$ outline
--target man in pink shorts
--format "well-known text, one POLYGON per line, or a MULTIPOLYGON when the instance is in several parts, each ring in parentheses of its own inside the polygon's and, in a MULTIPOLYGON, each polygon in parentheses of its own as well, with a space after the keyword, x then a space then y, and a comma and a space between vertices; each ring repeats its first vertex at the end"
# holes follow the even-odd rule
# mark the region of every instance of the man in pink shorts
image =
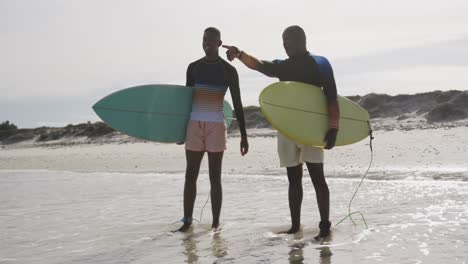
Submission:
POLYGON ((217 230, 219 226, 219 220, 222 202, 222 194, 221 173, 223 153, 226 149, 226 128, 223 111, 224 96, 229 87, 241 135, 240 150, 242 156, 248 152, 248 144, 240 92, 238 75, 236 69, 220 57, 218 51, 222 43, 220 31, 212 26, 204 30, 202 46, 205 52, 205 56, 189 65, 187 70, 186 85, 194 87, 191 116, 187 128, 185 145, 187 165, 185 178, 184 195, 184 216, 182 220, 183 224, 179 231, 186 231, 191 225, 194 205, 197 191, 196 184, 202 159, 206 151, 208 153, 209 173, 211 188, 211 200, 213 220, 212 229, 217 230))

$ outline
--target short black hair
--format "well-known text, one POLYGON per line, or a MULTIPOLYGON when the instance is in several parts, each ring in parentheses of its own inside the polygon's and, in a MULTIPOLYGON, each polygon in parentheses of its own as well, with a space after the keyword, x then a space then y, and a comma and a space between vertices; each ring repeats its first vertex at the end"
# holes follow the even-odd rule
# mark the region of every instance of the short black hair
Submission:
POLYGON ((306 36, 305 32, 301 27, 297 25, 292 25, 294 26, 290 26, 285 29, 284 32, 290 32, 294 34, 294 35, 298 37, 305 42, 306 40, 306 36))
POLYGON ((204 32, 209 32, 214 34, 220 38, 221 38, 221 34, 220 30, 216 29, 218 28, 213 27, 209 27, 205 29, 204 32))

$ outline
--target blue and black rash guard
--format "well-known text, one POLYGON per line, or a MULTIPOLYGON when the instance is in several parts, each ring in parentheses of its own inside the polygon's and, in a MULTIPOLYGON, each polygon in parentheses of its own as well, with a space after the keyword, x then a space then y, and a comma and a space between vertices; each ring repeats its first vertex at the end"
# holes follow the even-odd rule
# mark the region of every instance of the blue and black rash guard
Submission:
POLYGON ((293 81, 311 84, 322 88, 329 102, 337 99, 337 91, 332 68, 330 64, 326 58, 322 56, 312 55, 307 52, 307 53, 292 57, 284 60, 264 61, 259 66, 258 71, 270 77, 277 77, 281 81, 293 81))
POLYGON ((235 68, 221 58, 214 61, 209 61, 203 58, 191 63, 190 63, 187 69, 186 86, 190 86, 195 88, 193 94, 192 105, 191 120, 215 122, 224 122, 223 106, 224 102, 224 95, 229 87, 236 116, 242 136, 246 136, 244 116, 243 111, 240 93, 238 73, 235 68))

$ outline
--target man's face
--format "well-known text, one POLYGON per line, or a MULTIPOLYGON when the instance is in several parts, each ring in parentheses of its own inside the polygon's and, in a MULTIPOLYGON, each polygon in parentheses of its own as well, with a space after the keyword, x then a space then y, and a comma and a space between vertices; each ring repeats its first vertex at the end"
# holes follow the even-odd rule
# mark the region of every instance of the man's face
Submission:
POLYGON ((203 36, 203 40, 202 45, 204 52, 205 50, 206 55, 213 55, 218 53, 218 50, 222 43, 218 35, 214 33, 210 32, 205 32, 203 36))
POLYGON ((295 32, 286 30, 283 34, 283 45, 286 52, 289 57, 291 57, 301 53, 306 49, 305 46, 304 40, 295 32))

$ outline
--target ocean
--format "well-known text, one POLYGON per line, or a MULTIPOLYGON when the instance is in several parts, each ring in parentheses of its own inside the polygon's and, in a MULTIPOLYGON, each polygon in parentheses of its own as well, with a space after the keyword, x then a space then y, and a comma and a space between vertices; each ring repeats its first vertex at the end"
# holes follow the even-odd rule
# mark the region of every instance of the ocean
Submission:
POLYGON ((349 201, 360 180, 359 178, 335 177, 328 179, 331 197, 332 236, 324 241, 316 242, 313 238, 318 232, 319 217, 313 187, 306 173, 303 180, 304 198, 302 206, 302 231, 293 235, 278 234, 283 230, 288 230, 290 222, 287 195, 288 182, 286 176, 258 175, 237 175, 223 174, 223 206, 221 214, 221 231, 211 232, 211 214, 210 201, 204 208, 209 192, 209 182, 207 174, 201 174, 198 181, 198 194, 193 217, 198 220, 187 233, 172 232, 182 225, 178 220, 183 217, 182 200, 184 176, 180 174, 135 173, 84 173, 42 170, 10 171, 2 170, 0 176, 0 263, 48 263, 291 263, 468 263, 468 182, 461 180, 441 180, 433 175, 425 177, 422 171, 418 177, 374 178, 365 180, 352 205, 352 211, 361 211, 368 227, 357 213, 353 215, 355 225, 348 218, 336 227, 337 222, 347 215, 349 201))

